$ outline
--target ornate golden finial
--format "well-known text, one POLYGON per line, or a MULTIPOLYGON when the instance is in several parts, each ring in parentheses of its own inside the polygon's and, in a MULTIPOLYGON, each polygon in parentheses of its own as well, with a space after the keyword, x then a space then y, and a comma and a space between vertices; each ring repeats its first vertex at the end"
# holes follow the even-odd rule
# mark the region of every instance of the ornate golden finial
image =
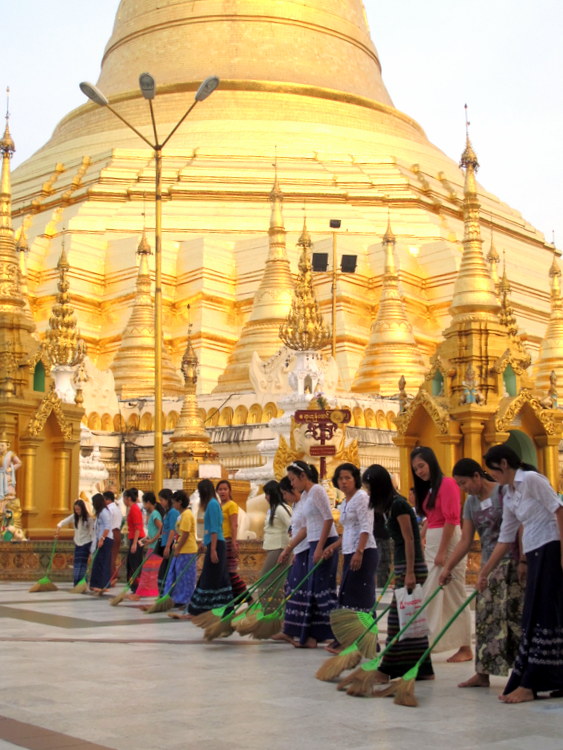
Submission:
POLYGON ((474 151, 470 143, 468 134, 469 124, 466 104, 466 146, 461 159, 460 166, 465 169, 465 175, 463 209, 464 233, 463 243, 464 249, 457 278, 455 283, 451 309, 453 317, 474 314, 476 311, 498 313, 498 302, 491 276, 483 255, 480 228, 480 205, 478 200, 475 173, 479 165, 474 151))
POLYGON ((6 121, 5 128, 2 139, 0 141, 0 151, 4 154, 10 157, 15 151, 15 145, 10 133, 9 128, 9 94, 10 90, 8 86, 6 90, 7 96, 7 103, 5 119, 6 121))
POLYGON ((493 228, 493 220, 491 214, 490 221, 490 248, 488 253, 486 259, 490 266, 491 272, 491 276, 495 285, 496 289, 499 283, 498 270, 498 266, 500 259, 498 252, 495 247, 494 243, 493 228))
POLYGON ((189 319, 190 311, 190 304, 187 305, 188 315, 188 330, 186 346, 182 359, 181 365, 181 369, 184 379, 186 391, 195 393, 197 382, 199 361, 196 354, 191 340, 192 324, 189 319))
POLYGON ((86 354, 86 343, 81 339, 77 326, 77 320, 70 302, 69 285, 67 274, 70 268, 66 255, 63 236, 63 245, 57 267, 59 274, 59 280, 57 286, 58 291, 43 344, 43 349, 49 360, 52 367, 72 367, 82 362, 86 354))
POLYGON ((507 329, 510 337, 516 337, 518 333, 518 325, 511 305, 510 298, 511 287, 507 277, 506 266, 505 251, 503 251, 503 272, 499 284, 499 291, 501 307, 499 315, 500 321, 507 329))
POLYGON ((299 273, 289 314, 285 322, 281 324, 279 331, 280 338, 289 348, 298 351, 310 351, 319 350, 329 344, 331 333, 320 312, 314 292, 312 280, 312 269, 310 253, 312 243, 307 228, 305 219, 301 236, 297 244, 302 248, 299 264, 299 273))
POLYGON ((274 183, 270 195, 270 201, 272 205, 271 211, 270 230, 270 234, 276 230, 283 230, 283 214, 282 210, 283 198, 283 194, 280 187, 278 177, 278 170, 277 147, 276 150, 275 160, 273 164, 274 168, 274 183))

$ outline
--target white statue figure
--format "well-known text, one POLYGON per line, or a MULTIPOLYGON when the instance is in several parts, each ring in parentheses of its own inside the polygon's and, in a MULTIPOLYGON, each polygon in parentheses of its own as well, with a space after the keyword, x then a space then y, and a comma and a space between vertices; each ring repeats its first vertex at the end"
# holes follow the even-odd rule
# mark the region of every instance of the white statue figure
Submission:
POLYGON ((0 434, 0 499, 4 498, 8 493, 8 487, 12 487, 15 495, 16 481, 16 471, 20 468, 22 464, 20 459, 14 452, 10 450, 10 444, 5 433, 0 434))

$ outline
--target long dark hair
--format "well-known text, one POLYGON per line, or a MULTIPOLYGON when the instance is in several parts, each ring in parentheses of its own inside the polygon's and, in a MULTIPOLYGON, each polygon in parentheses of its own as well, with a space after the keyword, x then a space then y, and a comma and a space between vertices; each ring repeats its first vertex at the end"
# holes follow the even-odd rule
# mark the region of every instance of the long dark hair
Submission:
POLYGON ((90 517, 86 505, 82 499, 76 499, 73 505, 73 510, 76 506, 80 506, 80 515, 74 509, 74 525, 76 529, 81 520, 85 525, 87 523, 90 517))
POLYGON ((273 526, 276 511, 279 506, 283 506, 291 514, 291 510, 285 502, 281 494, 280 485, 274 479, 266 483, 263 488, 264 493, 267 497, 268 502, 270 506, 269 521, 269 525, 273 526))
POLYGON ((368 487, 369 493, 369 507, 373 508, 375 512, 383 514, 388 512, 397 494, 390 475, 388 471, 381 465, 377 464, 373 464, 366 469, 362 477, 362 483, 368 487))
POLYGON ((475 474, 477 474, 488 481, 492 482, 496 481, 478 464, 478 462, 470 458, 461 458, 454 466, 452 472, 453 477, 457 476, 467 478, 473 478, 475 474))
POLYGON ((205 510, 207 506, 211 499, 216 498, 215 489, 213 483, 208 479, 203 479, 198 483, 197 487, 202 507, 205 510))
POLYGON ((153 506, 153 508, 157 510, 161 518, 163 518, 166 512, 162 504, 158 502, 156 498, 155 493, 151 491, 148 491, 143 494, 143 502, 146 502, 153 506))
POLYGON ((444 476, 434 452, 431 448, 424 446, 418 446, 411 451, 410 458, 411 472, 412 472, 414 484, 414 491, 416 502, 416 510, 419 515, 424 515, 423 503, 429 492, 427 504, 427 509, 433 509, 435 505, 437 495, 441 485, 444 476), (412 463, 415 458, 419 458, 428 464, 430 472, 430 481, 425 481, 417 476, 412 467, 412 463))
POLYGON ((173 491, 169 488, 162 488, 158 494, 158 498, 166 503, 166 506, 164 506, 166 513, 172 506, 173 491))
POLYGON ((515 470, 520 469, 524 471, 533 471, 538 472, 537 468, 530 464, 522 462, 517 453, 505 443, 490 447, 483 458, 488 468, 492 469, 499 468, 501 459, 505 459, 509 467, 515 470))
POLYGON ((317 484, 319 480, 319 476, 317 468, 312 464, 308 464, 301 460, 296 460, 286 467, 286 471, 292 473, 297 476, 305 475, 313 484, 317 484))
POLYGON ((97 517, 99 517, 102 511, 106 508, 104 496, 100 493, 96 493, 92 498, 92 504, 97 517))

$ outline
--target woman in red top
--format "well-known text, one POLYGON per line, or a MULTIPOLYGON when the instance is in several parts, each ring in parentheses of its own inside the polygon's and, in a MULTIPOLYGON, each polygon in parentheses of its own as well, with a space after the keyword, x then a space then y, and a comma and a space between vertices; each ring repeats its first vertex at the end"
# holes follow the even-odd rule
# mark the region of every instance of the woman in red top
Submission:
MULTIPOLYGON (((410 460, 413 475, 417 514, 425 519, 423 527, 423 536, 426 540, 425 555, 429 571, 423 590, 426 596, 434 592, 439 584, 439 578, 448 557, 460 538, 461 505, 459 489, 453 478, 444 477, 432 448, 418 447, 411 452, 410 460)), ((465 585, 466 561, 465 556, 451 571, 452 581, 426 608, 431 640, 436 637, 442 628, 464 602, 467 596, 465 585)), ((467 607, 456 620, 439 642, 435 651, 445 651, 457 648, 456 653, 449 657, 448 662, 472 661, 471 636, 471 617, 467 607)))

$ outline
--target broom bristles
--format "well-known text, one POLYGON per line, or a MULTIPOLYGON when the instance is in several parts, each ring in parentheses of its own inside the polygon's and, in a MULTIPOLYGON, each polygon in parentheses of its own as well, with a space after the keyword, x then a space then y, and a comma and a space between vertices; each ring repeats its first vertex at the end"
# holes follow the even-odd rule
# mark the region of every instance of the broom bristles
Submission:
POLYGON ((366 633, 357 643, 357 647, 362 656, 370 660, 376 657, 378 646, 378 637, 376 629, 366 633))
POLYGON ((174 600, 168 595, 159 598, 151 605, 144 611, 149 614, 167 611, 174 607, 174 600))
POLYGON ((283 622, 282 618, 266 616, 256 622, 252 632, 253 637, 260 640, 265 640, 270 638, 280 632, 282 628, 283 622))
POLYGON ((344 671, 352 669, 358 665, 361 660, 361 656, 360 651, 356 650, 346 654, 342 653, 329 658, 320 666, 315 675, 318 680, 330 682, 337 678, 344 671))
POLYGON ((70 590, 70 593, 81 594, 85 593, 87 589, 88 585, 86 581, 84 579, 80 581, 70 590))
POLYGON ((252 612, 248 614, 245 618, 237 621, 233 626, 240 636, 244 636, 249 635, 252 633, 257 621, 257 613, 252 612))
POLYGON ((192 623, 199 627, 204 629, 211 625, 215 622, 220 619, 209 610, 201 613, 192 617, 192 623))
POLYGON ((359 674, 363 670, 359 667, 356 669, 340 681, 337 686, 337 690, 342 691, 347 690, 348 686, 352 684, 360 675, 359 674))
POLYGON ((46 578, 42 578, 30 587, 29 592, 32 593, 48 591, 55 591, 59 589, 50 579, 46 578))
POLYGON ((206 641, 211 641, 217 638, 230 636, 234 631, 231 625, 230 618, 229 616, 227 619, 216 622, 207 627, 204 632, 204 637, 206 641))
POLYGON ((127 594, 129 589, 126 586, 126 588, 110 600, 110 605, 112 606, 116 606, 122 602, 127 594))
POLYGON ((346 609, 337 609, 330 612, 330 618, 331 628, 335 637, 340 643, 346 647, 351 645, 362 636, 362 641, 372 634, 377 638, 377 627, 374 619, 369 613, 346 609), (371 632, 366 636, 364 635, 369 628, 371 632))
POLYGON ((395 696, 397 692, 399 685, 400 680, 394 680, 389 682, 386 687, 381 690, 377 689, 373 691, 373 697, 386 697, 395 696))
POLYGON ((398 686, 394 700, 394 704, 412 707, 418 706, 418 702, 414 694, 415 680, 413 679, 405 680, 403 678, 398 686))

